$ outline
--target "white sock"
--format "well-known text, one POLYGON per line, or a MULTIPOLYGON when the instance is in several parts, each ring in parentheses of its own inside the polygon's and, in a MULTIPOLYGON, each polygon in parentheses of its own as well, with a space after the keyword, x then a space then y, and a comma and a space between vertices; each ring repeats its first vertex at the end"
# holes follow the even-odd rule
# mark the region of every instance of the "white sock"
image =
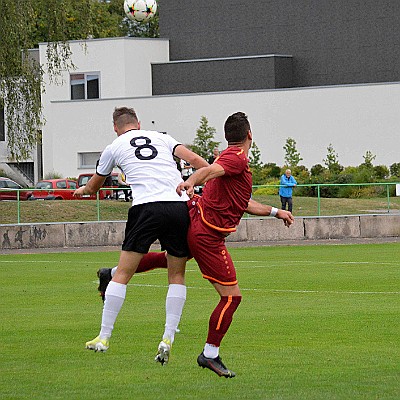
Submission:
POLYGON ((218 357, 219 353, 219 347, 217 347, 211 344, 206 343, 204 348, 203 353, 206 358, 214 358, 218 357))
POLYGON ((169 287, 166 299, 166 321, 164 334, 162 339, 169 339, 172 345, 174 340, 174 336, 180 320, 185 302, 186 298, 186 286, 178 284, 170 284, 169 287))
POLYGON ((109 339, 113 330, 115 321, 122 306, 125 300, 126 292, 127 285, 111 281, 108 285, 105 294, 105 300, 103 310, 101 328, 99 335, 100 339, 109 339))
POLYGON ((111 277, 113 278, 116 272, 117 268, 117 266, 115 266, 115 267, 111 269, 111 277))

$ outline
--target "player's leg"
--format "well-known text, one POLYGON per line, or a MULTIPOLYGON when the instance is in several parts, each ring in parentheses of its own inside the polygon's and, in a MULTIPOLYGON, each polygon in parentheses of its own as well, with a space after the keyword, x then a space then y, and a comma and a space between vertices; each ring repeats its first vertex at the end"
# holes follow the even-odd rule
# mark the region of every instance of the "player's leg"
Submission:
MULTIPOLYGON (((167 261, 165 252, 151 252, 144 255, 139 264, 135 272, 135 274, 149 271, 150 270, 158 268, 167 268, 167 261)), ((108 285, 115 273, 117 267, 112 268, 102 268, 97 271, 97 275, 99 279, 99 283, 98 290, 104 303, 105 296, 105 292, 108 285)))
POLYGON ((178 329, 178 327, 186 299, 186 289, 184 277, 185 273, 185 265, 188 258, 180 258, 167 255, 168 265, 168 281, 169 285, 166 300, 166 318, 165 327, 162 340, 159 345, 157 354, 155 360, 163 365, 169 362, 170 351, 175 338, 175 334, 178 329))
POLYGON ((158 217, 152 214, 153 203, 143 205, 131 207, 128 213, 128 219, 126 224, 125 235, 119 260, 118 267, 113 278, 106 288, 105 295, 105 299, 102 316, 101 330, 99 336, 93 340, 86 343, 86 348, 98 351, 106 351, 108 348, 108 343, 112 333, 115 321, 125 300, 127 284, 135 272, 144 254, 147 254, 150 247, 157 237, 154 233, 153 227, 158 217))
POLYGON ((219 350, 220 344, 232 321, 233 315, 241 301, 241 296, 239 288, 237 284, 236 273, 232 260, 225 245, 224 238, 217 232, 205 226, 200 220, 197 211, 190 210, 191 222, 188 233, 188 243, 192 254, 199 266, 204 278, 209 280, 214 286, 220 296, 220 300, 210 316, 207 340, 202 353, 198 357, 197 362, 201 367, 209 369, 221 376, 230 377, 234 377, 235 373, 227 368, 222 362, 219 356, 219 350))
POLYGON ((126 251, 122 250, 121 252, 117 270, 112 280, 108 285, 105 294, 105 299, 102 316, 101 329, 99 335, 94 339, 86 343, 86 348, 91 350, 100 351, 106 351, 109 346, 109 342, 114 326, 115 321, 124 302, 126 294, 126 288, 129 281, 133 275, 143 255, 143 254, 131 251, 126 251))
POLYGON ((199 356, 197 361, 200 366, 210 369, 219 375, 228 378, 234 377, 235 373, 227 368, 222 362, 219 356, 219 350, 221 342, 230 327, 234 313, 238 307, 241 301, 241 294, 238 285, 230 286, 225 286, 214 282, 213 285, 219 294, 220 296, 220 300, 210 316, 207 340, 202 353, 199 356))
POLYGON ((166 319, 165 328, 161 342, 159 344, 157 353, 155 360, 163 365, 169 361, 171 347, 174 341, 174 336, 178 326, 186 299, 185 272, 186 261, 189 254, 189 250, 187 242, 187 234, 189 223, 189 218, 187 206, 186 202, 175 202, 175 204, 163 204, 162 215, 164 219, 165 228, 160 234, 159 240, 162 248, 166 250, 167 254, 168 272, 168 281, 169 285, 166 300, 166 319))

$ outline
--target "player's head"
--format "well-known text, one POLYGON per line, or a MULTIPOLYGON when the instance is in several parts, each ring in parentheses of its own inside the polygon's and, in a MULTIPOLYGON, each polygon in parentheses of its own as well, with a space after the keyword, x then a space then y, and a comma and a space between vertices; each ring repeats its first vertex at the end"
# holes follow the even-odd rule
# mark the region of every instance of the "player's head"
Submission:
POLYGON ((139 129, 139 123, 137 115, 133 108, 123 107, 116 107, 113 113, 113 118, 114 128, 116 132, 124 130, 127 127, 133 127, 133 129, 139 129))
POLYGON ((248 137, 248 135, 251 130, 247 115, 242 112, 236 112, 228 117, 226 121, 224 126, 225 138, 230 145, 237 144, 245 142, 248 137))

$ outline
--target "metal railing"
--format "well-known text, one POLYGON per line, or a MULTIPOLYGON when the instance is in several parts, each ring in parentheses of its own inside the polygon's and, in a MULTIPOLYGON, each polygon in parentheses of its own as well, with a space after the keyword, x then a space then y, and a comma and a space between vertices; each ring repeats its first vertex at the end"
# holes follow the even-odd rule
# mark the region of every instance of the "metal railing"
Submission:
MULTIPOLYGON (((321 193, 324 189, 335 186, 342 187, 350 186, 359 188, 371 186, 381 187, 381 195, 372 198, 364 197, 351 200, 355 202, 364 200, 368 201, 376 200, 375 204, 379 204, 379 213, 387 213, 400 211, 400 193, 396 196, 394 189, 396 184, 400 190, 400 183, 396 182, 382 182, 378 183, 369 183, 323 184, 319 183, 315 184, 300 184, 295 187, 293 200, 294 204, 298 206, 294 211, 295 216, 309 216, 334 215, 326 210, 322 211, 322 203, 330 200, 331 202, 350 199, 344 198, 323 197, 321 193), (297 196, 296 191, 299 188, 307 188, 311 189, 315 192, 315 196, 297 196)), ((0 224, 9 224, 34 223, 31 218, 26 218, 22 222, 21 213, 21 208, 24 203, 34 203, 41 200, 28 201, 24 201, 20 198, 22 192, 32 191, 33 189, 20 189, 0 188, 0 199, 3 198, 2 192, 16 192, 15 201, 0 201, 0 224), (5 219, 7 213, 14 216, 5 219)), ((107 210, 110 206, 110 200, 100 200, 99 191, 95 200, 82 200, 79 206, 74 204, 73 213, 77 216, 73 221, 80 221, 80 211, 79 207, 84 207, 83 204, 91 204, 95 211, 92 215, 92 221, 113 220, 121 220, 126 219, 128 203, 123 202, 126 206, 120 205, 120 214, 107 210)), ((278 189, 281 185, 254 185, 253 192, 263 188, 272 189, 270 194, 254 196, 255 200, 276 206, 280 204, 278 193, 278 189)), ((369 210, 363 210, 357 209, 356 212, 346 212, 343 206, 336 215, 343 215, 364 213, 369 210)), ((24 205, 24 211, 32 218, 31 214, 36 212, 33 206, 24 205)), ((63 202, 69 202, 67 199, 56 203, 62 206, 63 202)), ((72 189, 57 189, 57 191, 63 190, 67 191, 72 189)), ((51 222, 44 220, 38 220, 37 222, 51 222)), ((49 200, 42 200, 42 202, 49 203, 49 200)), ((103 188, 99 190, 111 190, 108 188, 103 188)), ((57 212, 53 211, 53 214, 57 214, 59 208, 57 207, 57 212)), ((49 191, 49 189, 41 189, 44 191, 49 191)), ((40 189, 34 189, 36 191, 40 189)))
MULTIPOLYGON (((393 187, 398 188, 398 194, 391 197, 396 197, 400 196, 400 182, 381 182, 377 183, 345 183, 341 184, 335 183, 328 183, 304 184, 300 184, 296 185, 296 188, 306 187, 307 188, 316 188, 316 196, 307 196, 310 197, 317 197, 317 216, 321 216, 321 199, 325 197, 321 197, 321 188, 338 187, 385 187, 385 192, 386 204, 387 212, 390 213, 391 207, 391 203, 390 188, 393 187)), ((255 191, 254 189, 267 188, 272 188, 276 189, 277 195, 279 189, 282 185, 254 185, 253 187, 253 192, 255 191)), ((336 197, 336 196, 332 198, 348 198, 346 197, 336 197)), ((295 195, 296 189, 293 189, 295 195)))

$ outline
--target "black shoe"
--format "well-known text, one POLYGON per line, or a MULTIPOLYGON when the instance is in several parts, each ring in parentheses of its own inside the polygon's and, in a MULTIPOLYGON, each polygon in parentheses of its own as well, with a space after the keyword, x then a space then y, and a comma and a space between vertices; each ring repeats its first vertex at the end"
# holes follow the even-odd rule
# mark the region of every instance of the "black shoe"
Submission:
POLYGON ((97 271, 97 275, 99 279, 99 283, 98 290, 103 301, 104 303, 105 297, 105 292, 107 287, 109 283, 112 279, 111 272, 111 268, 102 268, 97 271))
POLYGON ((215 358, 206 358, 202 352, 197 358, 197 362, 200 367, 207 368, 211 370, 217 374, 217 375, 226 377, 227 378, 232 378, 236 376, 235 372, 231 371, 228 369, 226 367, 222 362, 222 360, 219 356, 215 358))

